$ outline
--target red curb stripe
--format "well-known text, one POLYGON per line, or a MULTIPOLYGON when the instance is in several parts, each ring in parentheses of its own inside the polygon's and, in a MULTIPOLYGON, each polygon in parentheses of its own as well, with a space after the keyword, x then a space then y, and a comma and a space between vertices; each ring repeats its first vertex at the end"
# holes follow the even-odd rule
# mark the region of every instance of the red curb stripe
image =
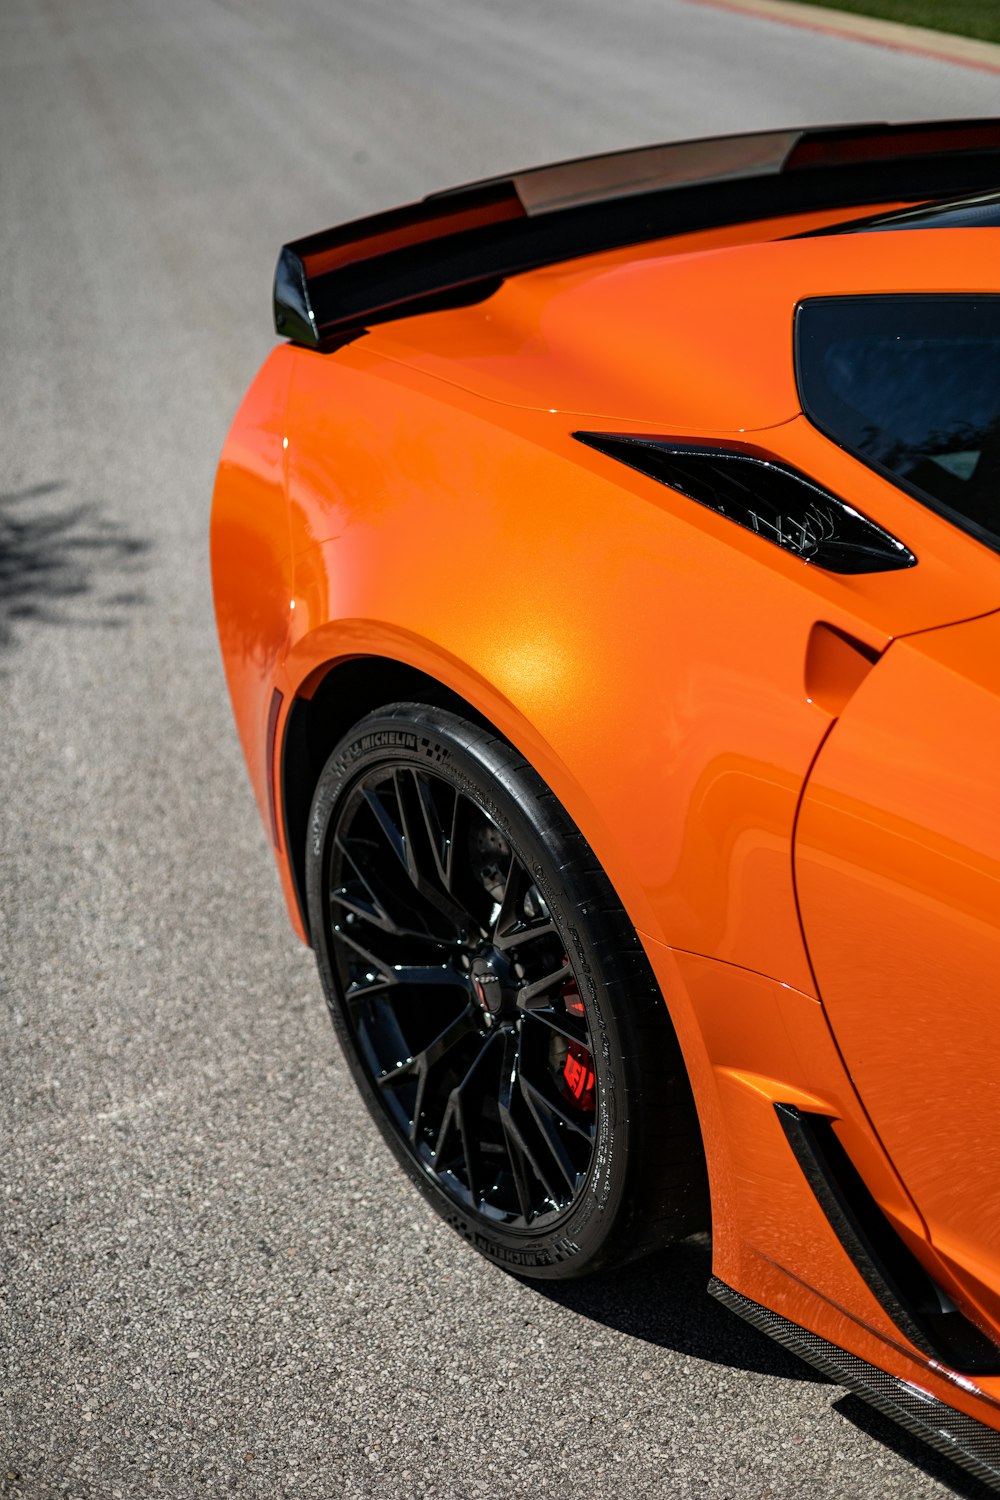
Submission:
POLYGON ((862 42, 996 75, 1000 75, 1000 64, 956 55, 947 51, 937 50, 921 44, 872 35, 866 32, 855 31, 847 27, 836 27, 806 20, 797 16, 786 16, 725 0, 685 0, 685 3, 718 9, 730 13, 778 23, 845 40, 862 42))

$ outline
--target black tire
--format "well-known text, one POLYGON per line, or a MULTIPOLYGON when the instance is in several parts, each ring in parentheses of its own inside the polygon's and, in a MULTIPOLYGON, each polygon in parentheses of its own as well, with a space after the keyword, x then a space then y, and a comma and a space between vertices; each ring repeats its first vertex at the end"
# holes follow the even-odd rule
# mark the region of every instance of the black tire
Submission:
POLYGON ((370 714, 335 748, 318 780, 310 817, 305 873, 311 931, 327 1001, 343 1050, 366 1103, 396 1156, 437 1211, 486 1257, 522 1274, 550 1279, 579 1276, 646 1253, 707 1224, 707 1192, 697 1120, 677 1042, 648 961, 620 902, 585 841, 539 776, 506 741, 442 708, 401 702, 370 714))

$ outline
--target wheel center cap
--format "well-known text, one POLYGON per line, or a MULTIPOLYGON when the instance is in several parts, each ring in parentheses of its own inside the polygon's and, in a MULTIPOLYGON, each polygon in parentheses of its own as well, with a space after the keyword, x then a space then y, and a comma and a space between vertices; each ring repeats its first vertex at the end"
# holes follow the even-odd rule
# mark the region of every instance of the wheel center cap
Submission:
POLYGON ((478 954, 473 960, 470 977, 473 994, 482 1011, 491 1021, 505 1013, 511 1017, 516 1007, 517 984, 504 954, 492 948, 478 954))

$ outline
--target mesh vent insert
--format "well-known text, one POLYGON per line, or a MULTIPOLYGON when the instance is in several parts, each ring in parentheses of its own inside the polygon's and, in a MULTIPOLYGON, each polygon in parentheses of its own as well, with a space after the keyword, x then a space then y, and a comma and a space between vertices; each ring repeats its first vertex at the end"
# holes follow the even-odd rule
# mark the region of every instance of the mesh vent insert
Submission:
POLYGON ((842 575, 880 572, 912 567, 917 559, 902 543, 856 509, 796 471, 780 463, 742 452, 675 443, 659 439, 580 431, 573 434, 579 441, 666 485, 808 563, 842 575))

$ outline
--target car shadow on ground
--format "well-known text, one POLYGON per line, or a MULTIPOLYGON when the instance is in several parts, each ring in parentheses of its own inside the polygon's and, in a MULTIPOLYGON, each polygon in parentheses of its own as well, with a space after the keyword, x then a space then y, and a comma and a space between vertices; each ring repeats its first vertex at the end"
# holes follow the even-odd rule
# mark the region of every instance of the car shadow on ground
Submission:
MULTIPOLYGON (((786 1379, 829 1385, 826 1378, 722 1306, 705 1292, 711 1273, 711 1237, 697 1235, 633 1265, 579 1282, 528 1282, 534 1290, 562 1306, 627 1335, 703 1361, 786 1379)), ((846 1395, 832 1402, 831 1421, 838 1414, 964 1500, 987 1500, 996 1493, 852 1395, 846 1395)))
POLYGON ((980 1482, 925 1445, 871 1407, 859 1397, 852 1394, 841 1398, 832 1405, 834 1411, 876 1440, 897 1453, 964 1500, 996 1500, 996 1490, 980 1482))
POLYGON ((704 1361, 795 1380, 824 1383, 821 1375, 735 1316, 705 1292, 711 1273, 711 1243, 709 1235, 697 1235, 631 1265, 580 1281, 556 1282, 531 1281, 532 1288, 563 1306, 625 1334, 704 1361))
POLYGON ((14 646, 23 629, 39 624, 70 624, 112 629, 123 626, 129 610, 146 602, 146 594, 136 581, 150 543, 129 533, 121 524, 105 517, 95 502, 66 503, 64 483, 50 482, 0 494, 0 648, 14 646))

